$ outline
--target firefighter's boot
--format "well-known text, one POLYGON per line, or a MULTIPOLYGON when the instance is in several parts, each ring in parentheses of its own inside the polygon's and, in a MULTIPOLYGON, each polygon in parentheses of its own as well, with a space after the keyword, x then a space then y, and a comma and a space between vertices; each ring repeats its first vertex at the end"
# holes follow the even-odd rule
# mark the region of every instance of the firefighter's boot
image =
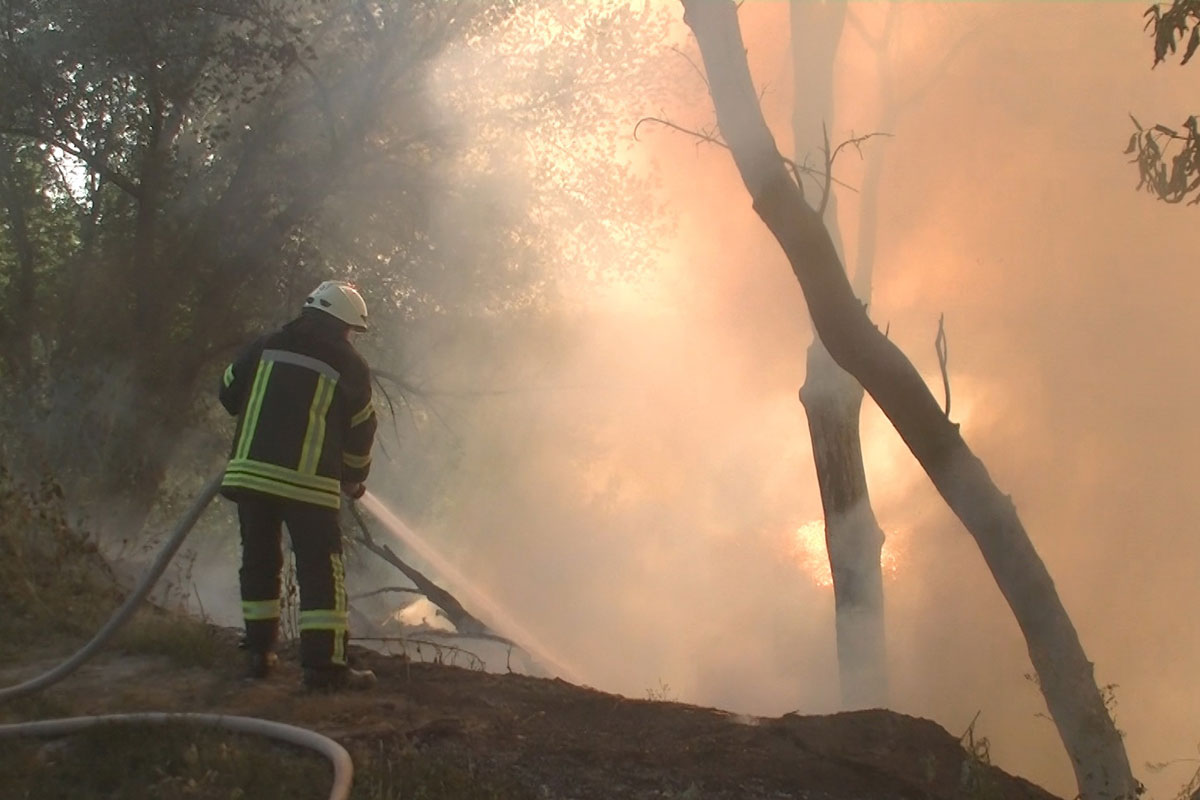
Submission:
POLYGON ((272 651, 246 651, 246 665, 245 678, 253 680, 260 680, 268 678, 274 671, 278 662, 278 655, 272 651))
POLYGON ((305 688, 312 691, 333 692, 347 690, 367 690, 373 688, 377 682, 377 678, 374 672, 368 669, 361 670, 343 666, 326 668, 305 668, 303 682, 305 688))

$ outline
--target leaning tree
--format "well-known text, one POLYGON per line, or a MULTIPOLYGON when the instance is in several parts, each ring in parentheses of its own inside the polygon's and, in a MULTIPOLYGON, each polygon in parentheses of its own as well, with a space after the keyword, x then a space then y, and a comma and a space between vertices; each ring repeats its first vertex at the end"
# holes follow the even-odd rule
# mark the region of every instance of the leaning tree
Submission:
POLYGON ((850 284, 820 213, 805 200, 804 192, 787 167, 766 124, 750 74, 734 3, 709 0, 683 0, 685 21, 694 32, 700 48, 719 125, 756 211, 785 253, 800 284, 816 330, 835 362, 858 380, 883 411, 942 496, 973 537, 1021 629, 1048 708, 1072 762, 1081 797, 1089 799, 1132 797, 1139 792, 1120 734, 1108 712, 1083 647, 1046 568, 1029 538, 1010 498, 1001 491, 944 412, 909 359, 871 322, 850 284))

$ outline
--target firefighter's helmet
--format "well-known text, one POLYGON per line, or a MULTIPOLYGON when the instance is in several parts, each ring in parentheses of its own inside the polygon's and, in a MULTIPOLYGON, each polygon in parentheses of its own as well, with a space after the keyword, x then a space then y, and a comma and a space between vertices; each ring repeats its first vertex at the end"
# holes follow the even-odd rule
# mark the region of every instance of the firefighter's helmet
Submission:
POLYGON ((353 285, 342 281, 324 281, 305 300, 304 307, 316 309, 331 315, 357 331, 367 331, 367 310, 363 298, 353 285))

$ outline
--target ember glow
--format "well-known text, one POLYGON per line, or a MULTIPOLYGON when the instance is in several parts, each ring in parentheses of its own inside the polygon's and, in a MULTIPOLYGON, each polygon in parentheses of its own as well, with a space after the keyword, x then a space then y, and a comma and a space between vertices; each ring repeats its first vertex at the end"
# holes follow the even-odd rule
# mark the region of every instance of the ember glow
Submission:
MULTIPOLYGON (((825 540, 825 526, 823 520, 811 520, 798 527, 787 544, 789 557, 810 577, 815 586, 832 589, 833 584, 825 540)), ((885 579, 896 577, 903 558, 903 537, 894 532, 886 534, 881 556, 881 567, 885 579)))

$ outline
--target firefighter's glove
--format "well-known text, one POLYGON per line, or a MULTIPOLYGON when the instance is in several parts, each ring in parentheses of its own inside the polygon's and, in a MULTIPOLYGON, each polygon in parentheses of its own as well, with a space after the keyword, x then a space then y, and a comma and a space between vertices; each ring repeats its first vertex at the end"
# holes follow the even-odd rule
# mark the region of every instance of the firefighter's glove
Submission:
POLYGON ((344 482, 341 483, 342 493, 351 499, 356 500, 360 499, 366 491, 365 484, 358 482, 344 482))

